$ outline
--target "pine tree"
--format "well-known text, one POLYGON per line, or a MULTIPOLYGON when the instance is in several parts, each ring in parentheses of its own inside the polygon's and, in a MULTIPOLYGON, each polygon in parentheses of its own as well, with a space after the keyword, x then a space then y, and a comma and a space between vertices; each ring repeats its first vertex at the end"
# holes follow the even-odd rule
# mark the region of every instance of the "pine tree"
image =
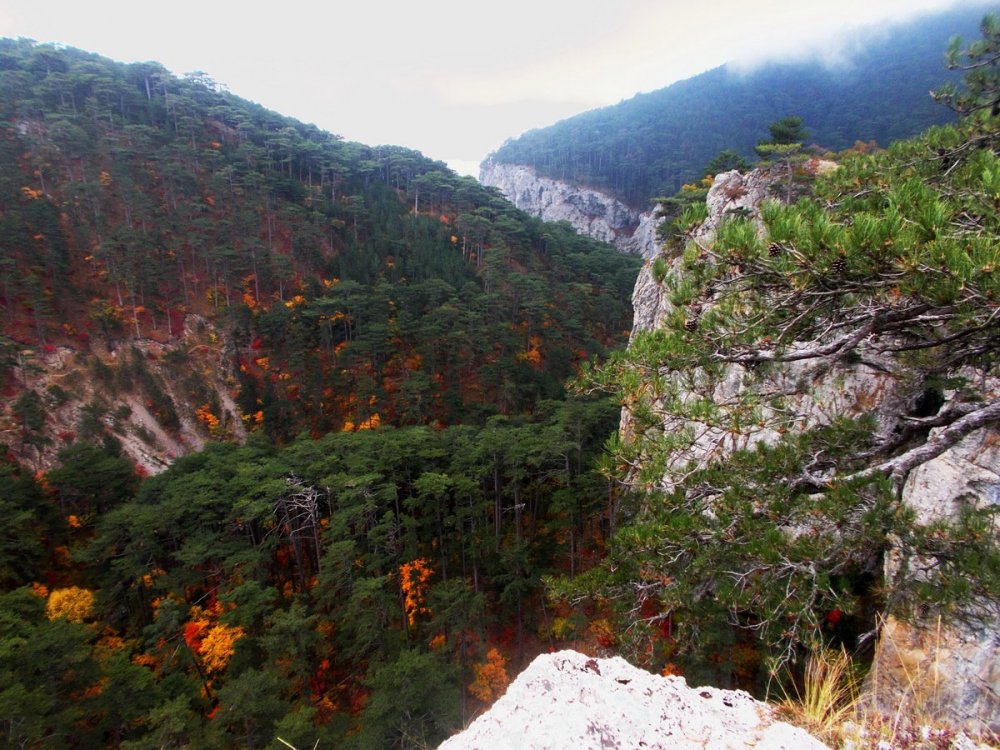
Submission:
POLYGON ((871 606, 904 618, 919 610, 970 616, 1000 599, 1000 545, 994 524, 995 508, 968 508, 953 518, 921 523, 898 500, 908 474, 979 428, 1000 424, 1000 400, 981 388, 986 375, 995 375, 1000 351, 1000 253, 994 239, 999 230, 1000 159, 994 149, 997 126, 968 121, 873 154, 850 155, 833 175, 816 183, 813 197, 792 205, 765 201, 758 220, 736 216, 723 221, 711 243, 691 240, 669 246, 660 281, 673 308, 661 329, 635 335, 628 349, 582 377, 580 388, 610 392, 629 409, 629 430, 609 445, 620 474, 637 492, 605 567, 557 590, 619 602, 622 631, 634 637, 633 646, 641 655, 666 631, 689 665, 709 663, 732 645, 733 629, 753 634, 777 663, 796 658, 802 649, 835 634, 828 613, 861 629, 872 620, 871 606), (900 392, 900 411, 880 415, 897 429, 878 429, 871 417, 838 415, 805 429, 791 405, 797 382, 821 379, 863 362, 892 378, 900 392), (881 561, 889 549, 903 561, 898 575, 880 590, 881 561), (923 398, 935 406, 908 413, 923 398), (906 574, 918 560, 926 574, 906 574), (957 394, 943 409, 945 390, 957 394))
POLYGON ((980 26, 982 38, 971 43, 963 50, 961 37, 953 37, 946 54, 947 66, 949 70, 965 72, 964 87, 960 88, 950 83, 932 92, 935 99, 942 102, 963 116, 986 110, 994 117, 1000 114, 1000 18, 991 13, 984 17, 980 26))

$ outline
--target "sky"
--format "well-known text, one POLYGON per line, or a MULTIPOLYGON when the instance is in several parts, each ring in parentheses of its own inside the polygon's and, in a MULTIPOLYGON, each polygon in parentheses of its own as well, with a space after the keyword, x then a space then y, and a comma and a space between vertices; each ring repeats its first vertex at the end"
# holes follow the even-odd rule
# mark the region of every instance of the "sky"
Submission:
POLYGON ((479 162, 506 139, 595 107, 612 104, 734 60, 748 67, 769 59, 799 58, 816 52, 836 60, 857 26, 903 19, 959 5, 984 5, 984 0, 504 0, 394 0, 263 3, 259 0, 176 0, 154 4, 143 0, 0 0, 0 36, 23 37, 73 46, 124 62, 156 60, 178 75, 201 70, 239 96, 357 142, 409 146, 466 174, 477 174, 479 162))

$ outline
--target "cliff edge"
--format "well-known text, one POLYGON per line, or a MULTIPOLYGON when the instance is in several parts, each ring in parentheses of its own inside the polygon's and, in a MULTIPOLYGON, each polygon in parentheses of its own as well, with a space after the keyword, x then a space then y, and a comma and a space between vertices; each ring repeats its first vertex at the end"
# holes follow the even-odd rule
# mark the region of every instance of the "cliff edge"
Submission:
POLYGON ((539 656, 524 670, 489 711, 474 721, 466 730, 444 742, 438 750, 582 750, 602 748, 647 748, 651 750, 742 750, 751 746, 759 750, 823 750, 826 746, 803 730, 775 719, 773 708, 740 691, 688 687, 683 677, 655 675, 634 667, 621 658, 597 659, 569 650, 539 656))
MULTIPOLYGON (((907 622, 888 616, 872 625, 879 642, 867 685, 868 697, 885 713, 921 711, 935 720, 976 733, 993 733, 1000 724, 1000 635, 1000 622, 995 609, 943 625, 936 616, 907 622)), ((951 388, 925 390, 936 398, 930 416, 922 416, 912 383, 920 378, 911 358, 863 341, 853 358, 797 360, 793 357, 762 374, 752 366, 731 361, 711 382, 709 394, 716 404, 734 403, 754 394, 783 393, 780 409, 793 417, 785 425, 800 432, 844 417, 873 416, 877 436, 886 441, 922 419, 928 423, 928 442, 945 430, 932 419, 963 407, 963 390, 951 388)), ((899 506, 924 525, 952 519, 968 507, 995 507, 1000 499, 1000 429, 988 423, 912 470, 899 493, 899 506)), ((710 247, 721 226, 733 216, 748 216, 762 229, 760 209, 773 192, 766 174, 756 170, 745 175, 734 171, 718 175, 707 197, 707 217, 691 236, 702 247, 710 247)), ((634 315, 633 344, 639 334, 664 328, 680 310, 671 297, 670 280, 686 275, 682 256, 664 254, 658 262, 662 268, 657 274, 653 258, 640 271, 633 294, 634 315)), ((731 448, 722 429, 706 428, 684 449, 670 455, 659 487, 670 491, 677 467, 703 466, 731 448)), ((927 561, 906 567, 898 539, 880 565, 885 590, 893 591, 905 577, 919 576, 927 561)), ((774 444, 781 434, 770 426, 779 422, 777 411, 765 403, 759 410, 759 422, 744 429, 740 445, 774 444)), ((989 403, 1000 397, 1000 380, 987 371, 969 367, 959 373, 976 385, 975 404, 989 403)), ((653 411, 663 414, 661 432, 678 435, 695 424, 663 407, 662 400, 653 400, 653 411)), ((630 409, 623 409, 621 428, 623 441, 635 440, 640 429, 630 409)), ((705 304, 706 309, 718 303, 714 297, 705 304)))

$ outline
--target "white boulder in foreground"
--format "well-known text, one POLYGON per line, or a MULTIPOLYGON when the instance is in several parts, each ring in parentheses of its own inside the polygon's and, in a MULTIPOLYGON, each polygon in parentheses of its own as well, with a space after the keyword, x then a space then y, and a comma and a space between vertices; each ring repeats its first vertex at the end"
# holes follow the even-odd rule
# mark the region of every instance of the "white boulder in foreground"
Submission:
POLYGON ((474 721, 466 730, 443 743, 438 750, 599 750, 611 748, 661 750, 744 750, 821 750, 827 747, 805 731, 774 719, 773 709, 744 692, 707 688, 689 688, 682 677, 661 677, 634 667, 621 658, 595 659, 569 650, 539 656, 522 672, 490 710, 474 721))

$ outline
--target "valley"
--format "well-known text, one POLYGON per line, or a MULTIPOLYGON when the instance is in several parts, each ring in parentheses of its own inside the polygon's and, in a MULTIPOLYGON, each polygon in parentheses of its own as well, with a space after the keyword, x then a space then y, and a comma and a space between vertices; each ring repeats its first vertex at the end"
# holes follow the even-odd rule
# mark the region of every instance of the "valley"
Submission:
MULTIPOLYGON (((834 85, 825 68, 775 65, 745 77, 723 68, 508 141, 482 165, 482 183, 406 147, 357 144, 239 97, 201 72, 178 77, 156 62, 124 64, 71 47, 0 38, 0 486, 0 736, 9 747, 431 748, 484 714, 537 655, 573 648, 576 680, 616 655, 652 672, 774 700, 809 684, 814 663, 842 652, 852 667, 851 723, 867 728, 851 747, 878 748, 892 714, 925 717, 939 737, 989 738, 1000 718, 994 638, 1000 589, 998 402, 1000 128, 995 113, 1000 22, 983 21, 981 42, 952 47, 953 77, 939 63, 951 32, 977 38, 967 7, 897 28, 847 76, 834 85), (720 100, 744 118, 719 116, 720 100)), ((784 707, 823 742, 846 742, 844 726, 812 724, 798 700, 784 707)))

